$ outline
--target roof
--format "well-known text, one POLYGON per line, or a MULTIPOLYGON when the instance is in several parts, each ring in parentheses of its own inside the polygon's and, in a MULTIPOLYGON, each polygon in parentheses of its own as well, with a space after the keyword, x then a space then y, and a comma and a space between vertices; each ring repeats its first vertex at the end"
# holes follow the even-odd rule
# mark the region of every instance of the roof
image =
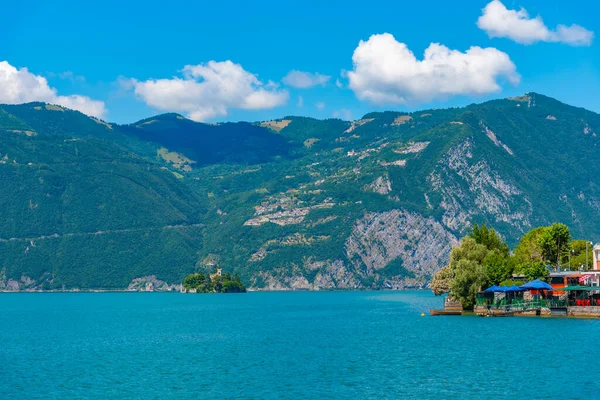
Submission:
POLYGON ((567 286, 563 288, 557 289, 557 291, 591 291, 596 290, 600 291, 600 287, 596 286, 592 287, 593 286, 582 286, 578 285, 576 286, 567 286))
POLYGON ((570 276, 577 277, 582 275, 582 273, 578 271, 562 271, 558 272, 552 272, 550 273, 550 277, 555 277, 570 276))

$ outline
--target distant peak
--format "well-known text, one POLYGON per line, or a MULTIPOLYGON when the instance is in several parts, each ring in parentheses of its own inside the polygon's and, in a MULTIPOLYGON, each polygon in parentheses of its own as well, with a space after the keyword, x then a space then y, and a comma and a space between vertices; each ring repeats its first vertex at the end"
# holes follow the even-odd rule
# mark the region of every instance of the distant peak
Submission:
POLYGON ((163 114, 160 114, 154 117, 151 118, 153 119, 170 120, 174 119, 179 120, 188 120, 188 119, 181 115, 177 113, 167 113, 163 114))

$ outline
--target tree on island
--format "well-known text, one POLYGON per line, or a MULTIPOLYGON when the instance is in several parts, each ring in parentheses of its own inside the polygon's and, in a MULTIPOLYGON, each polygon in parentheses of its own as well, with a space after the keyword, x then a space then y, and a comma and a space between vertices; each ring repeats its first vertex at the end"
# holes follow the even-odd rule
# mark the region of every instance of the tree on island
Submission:
POLYGON ((189 275, 184 279, 183 286, 186 291, 194 290, 198 293, 246 293, 246 288, 237 274, 233 276, 228 272, 222 275, 223 276, 215 274, 212 276, 200 271, 198 273, 194 273, 189 275))

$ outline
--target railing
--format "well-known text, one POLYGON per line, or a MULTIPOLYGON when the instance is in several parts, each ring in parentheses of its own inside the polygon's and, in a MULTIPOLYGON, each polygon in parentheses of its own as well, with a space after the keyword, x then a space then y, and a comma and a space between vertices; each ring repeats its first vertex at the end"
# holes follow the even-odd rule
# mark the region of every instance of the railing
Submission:
POLYGON ((531 300, 513 299, 507 302, 505 298, 497 301, 491 301, 487 299, 476 299, 476 305, 478 307, 490 310, 503 310, 507 312, 537 310, 543 308, 566 307, 569 305, 566 299, 535 299, 531 300))

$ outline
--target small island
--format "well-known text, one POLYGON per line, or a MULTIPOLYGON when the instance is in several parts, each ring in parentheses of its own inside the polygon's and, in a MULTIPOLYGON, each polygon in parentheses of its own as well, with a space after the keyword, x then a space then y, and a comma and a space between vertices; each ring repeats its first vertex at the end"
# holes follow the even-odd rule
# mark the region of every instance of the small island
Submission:
POLYGON ((232 276, 229 272, 223 273, 221 268, 219 268, 212 274, 207 274, 201 271, 189 275, 184 279, 183 284, 182 292, 187 293, 246 293, 246 288, 237 274, 232 276))

